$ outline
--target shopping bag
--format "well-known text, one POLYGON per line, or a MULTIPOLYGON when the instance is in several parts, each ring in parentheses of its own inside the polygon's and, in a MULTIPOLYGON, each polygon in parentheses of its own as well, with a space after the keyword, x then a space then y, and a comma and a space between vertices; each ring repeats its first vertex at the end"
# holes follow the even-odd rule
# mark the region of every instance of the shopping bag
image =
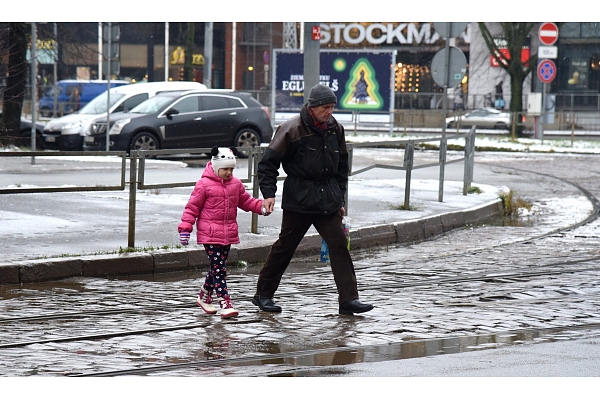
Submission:
POLYGON ((324 239, 322 239, 320 255, 320 261, 323 262, 329 262, 329 249, 327 244, 324 239))
MULTIPOLYGON (((320 258, 320 262, 330 262, 329 252, 329 248, 327 244, 323 238, 321 243, 320 258)), ((343 225, 344 234, 345 234, 347 246, 348 250, 350 250, 350 225, 348 219, 344 217, 342 221, 343 225)))

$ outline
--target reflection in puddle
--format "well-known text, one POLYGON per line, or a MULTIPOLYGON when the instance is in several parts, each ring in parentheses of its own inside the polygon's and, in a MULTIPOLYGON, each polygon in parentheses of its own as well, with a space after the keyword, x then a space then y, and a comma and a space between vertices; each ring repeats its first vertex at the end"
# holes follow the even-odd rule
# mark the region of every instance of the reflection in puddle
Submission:
POLYGON ((536 221, 532 218, 526 218, 497 215, 485 221, 485 225, 489 226, 504 227, 531 227, 535 225, 536 221))
MULTIPOLYGON (((283 364, 299 366, 313 366, 318 367, 341 366, 357 363, 390 361, 466 352, 471 351, 484 350, 509 345, 514 345, 534 342, 552 342, 566 339, 557 337, 557 333, 564 332, 564 329, 556 328, 521 332, 458 337, 442 339, 424 340, 417 340, 408 342, 352 348, 345 347, 333 352, 329 351, 322 353, 310 353, 305 356, 297 353, 293 357, 282 359, 283 363, 268 361, 272 364, 283 364)), ((344 375, 344 368, 312 369, 306 369, 272 373, 268 376, 281 376, 285 377, 310 376, 344 375)))

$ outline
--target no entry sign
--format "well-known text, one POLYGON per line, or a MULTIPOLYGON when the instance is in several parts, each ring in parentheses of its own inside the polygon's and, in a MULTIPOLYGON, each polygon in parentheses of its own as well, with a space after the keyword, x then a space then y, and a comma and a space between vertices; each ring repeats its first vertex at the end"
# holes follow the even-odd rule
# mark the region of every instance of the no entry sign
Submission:
POLYGON ((541 43, 548 46, 552 45, 557 42, 559 30, 556 24, 549 22, 542 24, 539 29, 538 36, 539 34, 539 39, 541 43))
POLYGON ((544 83, 549 83, 553 81, 556 76, 557 70, 556 66, 554 62, 546 59, 541 61, 538 66, 538 76, 540 80, 544 83))

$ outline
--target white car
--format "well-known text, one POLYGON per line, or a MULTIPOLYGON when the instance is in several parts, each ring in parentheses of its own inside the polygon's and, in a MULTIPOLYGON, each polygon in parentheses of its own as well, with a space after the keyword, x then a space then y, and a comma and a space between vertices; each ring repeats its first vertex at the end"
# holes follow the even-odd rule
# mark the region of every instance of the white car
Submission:
POLYGON ((510 117, 510 113, 495 109, 496 108, 484 108, 473 110, 464 114, 446 118, 446 124, 447 128, 455 128, 459 123, 459 126, 467 128, 473 126, 480 128, 487 128, 508 130, 511 124, 510 117))
MULTIPOLYGON (((109 91, 105 91, 75 113, 51 120, 46 124, 43 135, 45 149, 54 149, 64 151, 71 150, 82 151, 83 136, 87 135, 91 122, 102 115, 106 116, 109 91)), ((176 81, 168 82, 149 82, 133 84, 110 88, 110 113, 128 111, 157 94, 168 91, 185 90, 203 90, 208 88, 203 84, 198 82, 176 81)))

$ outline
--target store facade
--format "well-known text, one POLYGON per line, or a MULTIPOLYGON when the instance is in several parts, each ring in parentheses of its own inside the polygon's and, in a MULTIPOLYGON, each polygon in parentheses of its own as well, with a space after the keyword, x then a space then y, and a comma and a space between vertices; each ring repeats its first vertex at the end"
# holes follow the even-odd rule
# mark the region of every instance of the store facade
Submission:
MULTIPOLYGON (((302 23, 253 22, 249 23, 220 22, 211 24, 212 48, 208 56, 205 47, 207 23, 119 23, 120 35, 117 40, 119 69, 111 78, 136 81, 184 80, 185 52, 186 44, 192 42, 192 79, 204 83, 204 69, 207 62, 211 63, 211 87, 252 91, 265 105, 269 103, 268 93, 272 84, 272 59, 275 49, 301 49, 302 23), (290 31, 296 36, 290 42, 290 31)), ((434 23, 374 22, 321 22, 320 27, 320 45, 322 50, 376 50, 395 51, 394 82, 394 107, 398 109, 415 108, 419 109, 440 108, 443 89, 433 81, 430 70, 433 57, 446 43, 435 30, 434 23)), ((547 88, 548 92, 557 94, 557 107, 573 106, 597 109, 600 92, 600 23, 559 23, 557 76, 547 88)), ((100 64, 98 50, 106 41, 101 35, 101 23, 38 23, 38 42, 58 50, 58 61, 55 66, 49 57, 38 63, 38 74, 45 80, 56 75, 57 80, 72 78, 89 79, 106 78, 98 69, 100 64)), ((465 54, 467 61, 467 73, 461 84, 469 108, 481 106, 484 98, 502 81, 505 95, 510 95, 509 80, 504 70, 493 63, 476 23, 468 23, 466 29, 450 42, 465 54)), ((534 70, 524 84, 523 94, 541 90, 541 84, 534 70)), ((537 54, 539 43, 536 25, 532 30, 527 50, 532 54, 537 54)), ((490 33, 501 35, 499 24, 487 23, 490 33)))

